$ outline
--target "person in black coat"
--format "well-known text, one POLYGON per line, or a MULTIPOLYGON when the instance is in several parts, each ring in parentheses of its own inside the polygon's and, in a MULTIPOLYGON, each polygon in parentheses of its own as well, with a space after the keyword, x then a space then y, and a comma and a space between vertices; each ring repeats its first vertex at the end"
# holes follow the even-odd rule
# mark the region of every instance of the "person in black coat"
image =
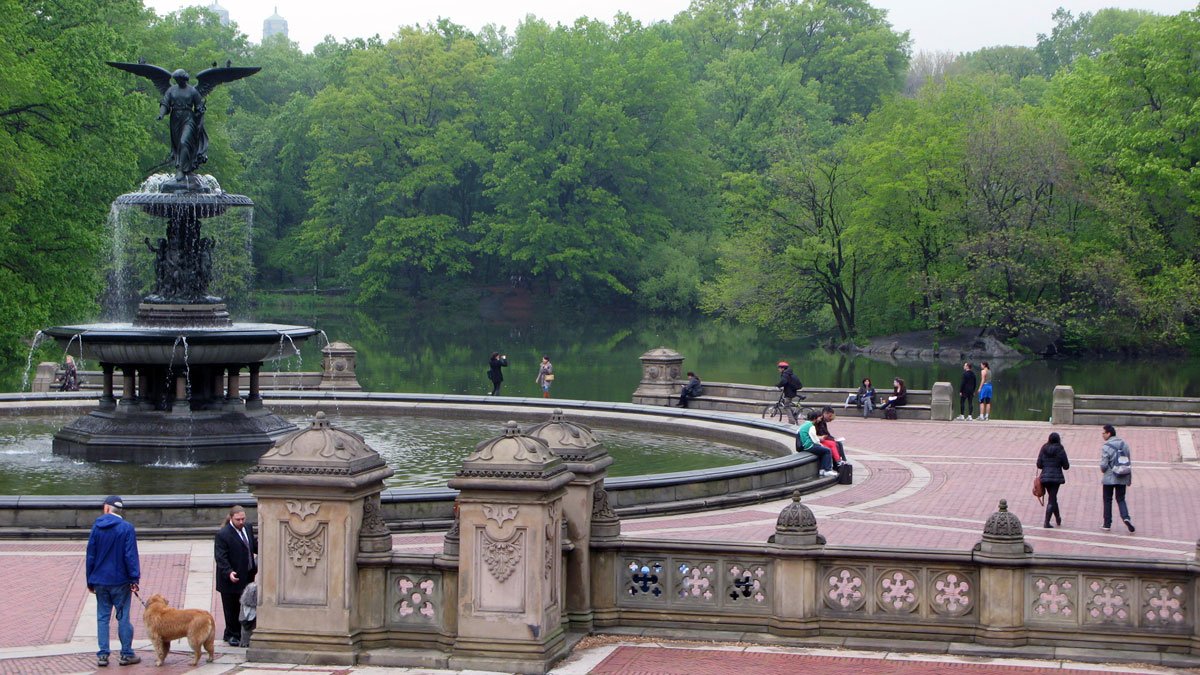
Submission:
POLYGON ((1057 497, 1060 486, 1066 483, 1064 471, 1069 469, 1069 460, 1058 433, 1051 433, 1046 444, 1042 446, 1037 459, 1036 465, 1041 471, 1040 479, 1047 496, 1044 523, 1044 528, 1052 528, 1051 518, 1052 514, 1058 526, 1062 525, 1062 520, 1057 497))
POLYGON ((256 558, 258 543, 251 526, 246 522, 245 508, 233 505, 223 526, 215 536, 214 547, 216 589, 221 596, 225 623, 223 640, 231 646, 240 646, 240 598, 247 585, 254 581, 257 569, 256 558))
POLYGON ((961 377, 959 395, 960 393, 960 413, 956 420, 972 420, 973 409, 972 407, 977 383, 977 379, 970 362, 966 362, 963 366, 963 372, 961 377))
POLYGON ((504 378, 500 368, 508 366, 507 356, 498 352, 493 352, 489 360, 489 366, 488 379, 493 383, 493 389, 490 395, 494 396, 498 395, 504 378))
POLYGON ((699 397, 702 393, 702 382, 694 372, 688 370, 687 374, 688 380, 686 384, 682 386, 678 404, 677 407, 688 408, 687 401, 690 399, 699 397))

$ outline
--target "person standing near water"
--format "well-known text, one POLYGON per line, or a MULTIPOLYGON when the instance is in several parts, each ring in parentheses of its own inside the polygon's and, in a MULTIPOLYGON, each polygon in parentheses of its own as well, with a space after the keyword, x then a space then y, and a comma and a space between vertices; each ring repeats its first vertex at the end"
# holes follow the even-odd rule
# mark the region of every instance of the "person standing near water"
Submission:
POLYGON ((493 388, 490 395, 495 396, 499 395, 499 393, 503 379, 501 368, 508 366, 507 356, 498 352, 494 352, 490 355, 488 378, 493 383, 493 388))
POLYGON ((543 355, 535 381, 541 388, 544 398, 549 398, 549 392, 554 379, 553 367, 548 355, 543 355))
POLYGON ((989 363, 984 360, 981 364, 979 399, 979 421, 986 421, 990 419, 990 414, 993 394, 992 375, 989 363))
POLYGON ((963 371, 960 383, 960 413, 956 419, 972 421, 972 409, 976 386, 977 381, 970 362, 963 363, 963 371))

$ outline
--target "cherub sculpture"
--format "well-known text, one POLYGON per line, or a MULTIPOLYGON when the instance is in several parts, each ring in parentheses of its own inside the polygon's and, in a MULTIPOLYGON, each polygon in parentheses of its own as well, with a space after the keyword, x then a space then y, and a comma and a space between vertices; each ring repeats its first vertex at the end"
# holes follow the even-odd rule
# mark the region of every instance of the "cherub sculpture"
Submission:
POLYGON ((204 126, 205 98, 217 85, 247 77, 259 71, 261 67, 232 67, 227 60, 225 67, 217 67, 217 63, 197 74, 197 86, 190 85, 187 71, 180 69, 172 73, 158 66, 142 63, 107 62, 110 66, 145 77, 151 80, 162 95, 158 120, 169 114, 170 123, 171 155, 169 160, 176 168, 175 180, 182 183, 207 160, 208 137, 204 126), (170 84, 173 77, 176 84, 170 84))

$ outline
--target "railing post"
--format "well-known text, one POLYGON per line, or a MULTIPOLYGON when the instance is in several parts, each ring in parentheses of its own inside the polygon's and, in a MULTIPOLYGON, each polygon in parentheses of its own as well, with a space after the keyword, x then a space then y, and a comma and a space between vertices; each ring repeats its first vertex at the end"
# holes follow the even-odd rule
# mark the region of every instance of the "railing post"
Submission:
POLYGON ((285 436, 260 458, 254 471, 243 479, 257 497, 260 545, 258 623, 247 654, 252 661, 355 665, 364 641, 382 634, 384 617, 382 571, 377 569, 365 577, 378 588, 362 588, 357 562, 362 558, 385 560, 391 557, 391 539, 378 508, 384 479, 394 474, 381 457, 358 435, 330 426, 323 412, 317 412, 311 427, 285 436))
POLYGON ((1056 425, 1070 425, 1074 424, 1074 400, 1075 394, 1072 386, 1066 385, 1059 385, 1054 388, 1053 393, 1052 411, 1051 422, 1056 425))
POLYGON ((612 464, 613 459, 587 426, 567 421, 561 409, 554 409, 550 421, 530 427, 527 432, 529 436, 546 441, 551 452, 562 459, 574 478, 568 486, 563 501, 563 514, 573 548, 567 556, 565 606, 570 629, 589 633, 593 627, 592 596, 592 575, 590 553, 590 544, 594 499, 597 489, 601 490, 608 466, 612 464))
MULTIPOLYGON (((816 556, 777 556, 776 560, 774 585, 774 604, 777 614, 788 636, 818 635, 819 631, 820 585, 818 581, 818 561, 816 556)), ((776 531, 769 541, 779 548, 791 551, 806 551, 818 553, 824 549, 826 540, 818 531, 816 519, 811 510, 800 502, 800 494, 797 490, 792 497, 793 502, 782 510, 777 519, 776 531)))
POLYGON ((948 382, 935 382, 931 392, 931 400, 930 419, 934 421, 952 421, 954 408, 952 399, 953 391, 952 385, 948 382))
POLYGON ((459 490, 459 555, 457 635, 448 665, 452 669, 482 669, 526 673, 544 673, 570 650, 562 624, 562 523, 563 497, 574 476, 543 440, 522 434, 515 422, 507 422, 503 436, 478 444, 448 486, 459 490))
POLYGON ((350 345, 344 342, 337 341, 328 344, 321 350, 323 355, 321 379, 318 389, 325 390, 360 391, 362 388, 356 377, 356 359, 357 351, 350 345))
POLYGON ((642 378, 632 397, 632 403, 659 405, 670 402, 672 397, 678 396, 676 381, 680 379, 684 357, 677 352, 665 347, 659 347, 643 354, 640 358, 642 369, 642 378))
POLYGON ((975 641, 982 644, 1011 647, 1027 644, 1028 636, 1024 626, 1024 611, 1025 569, 1033 550, 1024 540, 1022 524, 1017 516, 1007 510, 1007 499, 999 501, 999 510, 991 515, 986 523, 981 541, 974 547, 973 558, 980 566, 979 604, 980 610, 979 626, 975 641))

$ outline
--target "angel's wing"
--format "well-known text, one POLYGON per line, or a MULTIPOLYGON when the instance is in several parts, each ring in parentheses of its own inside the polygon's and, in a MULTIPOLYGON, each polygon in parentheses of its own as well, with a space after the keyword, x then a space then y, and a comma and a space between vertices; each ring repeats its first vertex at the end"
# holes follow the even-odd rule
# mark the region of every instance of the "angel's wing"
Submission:
POLYGON ((205 97, 220 84, 234 81, 257 73, 262 67, 216 67, 207 69, 198 73, 196 87, 200 94, 205 97))
POLYGON ((171 74, 166 70, 158 66, 142 63, 135 63, 113 62, 105 62, 110 66, 150 79, 161 94, 165 94, 171 84, 171 74))

